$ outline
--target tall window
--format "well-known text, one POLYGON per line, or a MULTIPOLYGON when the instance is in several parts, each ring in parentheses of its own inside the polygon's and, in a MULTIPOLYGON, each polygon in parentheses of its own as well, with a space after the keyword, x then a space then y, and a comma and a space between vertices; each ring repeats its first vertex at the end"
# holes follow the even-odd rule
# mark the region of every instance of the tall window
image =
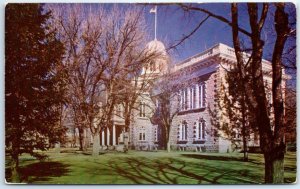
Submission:
POLYGON ((196 88, 194 85, 191 89, 191 109, 193 109, 197 108, 196 103, 196 88))
POLYGON ((178 133, 178 137, 180 141, 184 141, 187 140, 187 123, 186 122, 182 122, 184 123, 180 124, 178 129, 179 129, 178 133))
POLYGON ((183 100, 184 105, 184 109, 185 111, 188 107, 188 98, 187 89, 186 87, 183 91, 184 95, 184 102, 183 100))
POLYGON ((145 111, 145 102, 142 102, 141 100, 140 105, 140 109, 139 107, 140 111, 139 116, 141 117, 145 117, 146 116, 145 111))
POLYGON ((191 88, 193 87, 189 88, 189 109, 193 109, 193 88, 191 88))
POLYGON ((238 129, 234 128, 232 134, 234 139, 238 140, 239 138, 240 140, 240 131, 239 133, 238 129))
POLYGON ((183 98, 184 100, 183 95, 183 90, 181 90, 179 91, 180 99, 180 109, 181 111, 185 109, 184 108, 183 98))
POLYGON ((122 114, 121 105, 117 105, 116 115, 120 117, 122 116, 122 114))
POLYGON ((186 110, 187 106, 187 98, 188 98, 187 94, 187 90, 186 89, 182 89, 181 91, 180 89, 180 99, 181 97, 180 103, 180 107, 182 111, 186 110))
POLYGON ((145 141, 146 140, 145 137, 145 129, 146 128, 142 127, 139 132, 139 140, 141 141, 145 141))
POLYGON ((205 126, 206 128, 205 123, 205 122, 203 119, 197 122, 195 128, 195 133, 194 131, 195 135, 194 136, 196 140, 205 140, 206 135, 205 132, 205 126))
POLYGON ((155 126, 154 131, 154 140, 155 142, 158 141, 158 126, 155 126))
POLYGON ((206 84, 203 83, 199 84, 199 106, 200 108, 204 108, 205 106, 205 85, 206 84))
POLYGON ((188 88, 181 89, 179 92, 180 96, 180 110, 183 111, 193 109, 201 108, 205 108, 206 104, 205 83, 199 83, 201 84, 194 85, 188 88))

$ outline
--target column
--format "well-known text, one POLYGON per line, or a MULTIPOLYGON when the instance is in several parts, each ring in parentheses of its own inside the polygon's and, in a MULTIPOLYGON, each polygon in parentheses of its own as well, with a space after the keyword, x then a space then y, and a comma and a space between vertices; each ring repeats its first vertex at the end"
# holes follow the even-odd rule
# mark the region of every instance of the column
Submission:
POLYGON ((107 130, 106 135, 107 133, 107 146, 111 145, 110 144, 110 132, 108 127, 105 129, 107 130))
POLYGON ((114 123, 113 126, 113 145, 116 145, 116 129, 114 123))
POLYGON ((102 138, 101 145, 104 146, 105 145, 104 142, 105 137, 104 134, 104 130, 102 130, 102 138))

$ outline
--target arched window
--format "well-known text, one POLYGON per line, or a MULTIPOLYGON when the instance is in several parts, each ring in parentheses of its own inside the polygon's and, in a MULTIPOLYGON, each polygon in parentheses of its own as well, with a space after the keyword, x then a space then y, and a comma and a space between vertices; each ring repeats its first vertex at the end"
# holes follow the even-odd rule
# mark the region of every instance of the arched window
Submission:
POLYGON ((201 119, 195 123, 194 130, 194 139, 197 140, 205 140, 206 138, 206 130, 205 132, 206 127, 205 120, 203 119, 201 119))
POLYGON ((197 86, 199 86, 199 106, 200 108, 204 108, 205 106, 205 95, 206 97, 205 90, 205 83, 201 83, 197 86))
POLYGON ((184 121, 179 125, 178 130, 178 137, 179 141, 183 141, 187 140, 187 130, 188 126, 186 121, 184 121))

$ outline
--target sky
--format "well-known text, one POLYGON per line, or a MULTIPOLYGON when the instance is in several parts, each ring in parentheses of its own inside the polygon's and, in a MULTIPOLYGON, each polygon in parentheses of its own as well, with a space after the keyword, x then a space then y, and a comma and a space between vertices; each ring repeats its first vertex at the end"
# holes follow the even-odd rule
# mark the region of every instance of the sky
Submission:
MULTIPOLYGON (((223 43, 229 46, 233 47, 232 38, 232 34, 230 26, 214 18, 209 18, 184 44, 179 47, 177 51, 174 51, 175 60, 180 61, 205 50, 219 43, 223 43)), ((204 13, 194 12, 190 14, 184 12, 175 5, 171 6, 158 6, 158 39, 163 41, 167 46, 174 43, 192 31, 206 16, 204 13)), ((266 20, 262 35, 263 40, 265 40, 264 59, 271 60, 272 51, 275 37, 274 30, 274 22, 273 18, 274 10, 274 6, 270 6, 269 13, 266 20)), ((200 6, 218 15, 220 15, 226 18, 230 21, 231 17, 230 4, 226 3, 210 3, 204 4, 203 2, 200 6)), ((248 12, 245 4, 239 3, 239 26, 251 32, 249 23, 248 12)), ((151 7, 150 5, 145 11, 147 24, 150 26, 149 30, 150 34, 154 35, 154 14, 150 14, 147 12, 151 7)), ((248 38, 242 36, 244 43, 249 46, 250 42, 248 38)), ((261 11, 262 3, 259 7, 259 11, 261 11)))
MULTIPOLYGON (((157 33, 158 39, 164 42, 166 46, 172 45, 179 41, 184 36, 191 32, 198 24, 201 20, 205 18, 205 15, 200 13, 191 14, 185 13, 180 9, 176 6, 167 6, 169 7, 158 6, 158 29, 157 33)), ((175 61, 181 61, 189 57, 199 53, 213 46, 218 43, 223 43, 232 46, 231 38, 230 27, 214 19, 209 18, 193 36, 189 39, 182 45, 177 48, 177 50, 172 52, 172 54, 174 57, 175 61)), ((219 12, 223 15, 226 15, 228 12, 226 6, 221 4, 212 4, 204 6, 215 10, 219 12)), ((154 14, 146 14, 146 20, 148 24, 153 27, 149 27, 150 34, 154 35, 154 14)))
MULTIPOLYGON (((177 5, 172 4, 168 5, 159 4, 157 7, 157 39, 163 42, 167 48, 177 43, 181 39, 192 31, 207 15, 198 11, 185 12, 177 5)), ((188 58, 204 51, 219 43, 222 43, 227 45, 233 47, 231 26, 214 18, 210 17, 204 23, 196 32, 181 45, 169 51, 170 56, 173 63, 178 63, 188 58)), ((274 14, 275 8, 271 3, 262 34, 262 38, 265 42, 263 58, 270 61, 272 57, 272 52, 276 35, 274 28, 274 14)), ((135 7, 142 11, 149 37, 149 41, 154 40, 155 14, 150 13, 150 9, 155 7, 153 4, 118 3, 117 5, 120 10, 126 11, 126 9, 135 7)), ((213 13, 224 17, 230 21, 231 19, 230 3, 201 3, 199 4, 193 4, 193 6, 199 6, 208 10, 213 13)), ((239 27, 251 32, 247 8, 246 3, 238 3, 239 13, 239 27)), ((86 12, 92 11, 97 13, 102 8, 109 12, 116 4, 110 3, 83 3, 86 12)), ((250 38, 244 36, 240 32, 240 35, 242 42, 247 48, 251 48, 250 38)), ((292 77, 293 83, 296 84, 296 70, 286 71, 293 76, 292 77)), ((294 40, 288 42, 288 44, 295 45, 296 41, 294 40)), ((259 15, 262 8, 262 4, 259 4, 259 15)), ((290 4, 289 8, 294 7, 294 5, 290 4)))
MULTIPOLYGON (((185 12, 176 5, 171 5, 165 6, 159 5, 157 9, 157 39, 163 42, 166 47, 173 45, 194 29, 206 16, 204 13, 197 12, 187 13, 185 12)), ((176 48, 178 49, 170 51, 172 58, 175 63, 182 61, 211 47, 219 43, 223 43, 232 47, 232 34, 230 26, 214 18, 210 18, 184 43, 176 48)), ((268 16, 262 33, 262 37, 266 42, 264 53, 264 58, 270 61, 275 38, 274 33, 274 21, 270 15, 274 14, 274 7, 270 5, 270 12, 268 16)), ((154 39, 154 21, 155 16, 148 11, 155 6, 154 5, 144 4, 125 4, 118 4, 118 6, 125 9, 133 5, 135 5, 144 11, 144 18, 146 22, 147 29, 150 39, 154 39)), ((229 3, 201 3, 200 6, 216 14, 231 20, 230 5, 229 3)), ((249 20, 246 5, 247 4, 240 3, 239 6, 239 22, 240 26, 250 32, 249 20)), ((106 10, 110 10, 113 4, 85 4, 89 9, 91 8, 96 12, 102 5, 106 10)), ((250 45, 248 38, 242 38, 246 45, 250 45)), ((259 10, 260 12, 262 6, 260 4, 259 10)))
MULTIPOLYGON (((175 43, 194 29, 194 27, 206 16, 201 13, 188 14, 183 12, 179 7, 174 5, 166 6, 159 5, 157 9, 157 39, 163 42, 167 48, 175 43)), ((223 43, 232 46, 231 33, 230 27, 215 19, 209 18, 203 25, 191 38, 181 45, 177 47, 177 49, 170 52, 172 59, 175 63, 183 60, 189 57, 199 53, 219 43, 223 43)), ((137 8, 143 11, 143 15, 146 23, 147 32, 150 37, 149 42, 154 39, 155 15, 150 13, 150 9, 154 7, 154 5, 139 4, 118 4, 121 10, 125 10, 133 5, 136 5, 137 8)), ((213 3, 215 4, 207 4, 202 7, 204 7, 214 11, 223 16, 230 17, 230 7, 226 4, 213 3)), ((85 11, 90 12, 88 11, 96 12, 103 8, 109 12, 114 5, 114 4, 85 3, 85 11)))

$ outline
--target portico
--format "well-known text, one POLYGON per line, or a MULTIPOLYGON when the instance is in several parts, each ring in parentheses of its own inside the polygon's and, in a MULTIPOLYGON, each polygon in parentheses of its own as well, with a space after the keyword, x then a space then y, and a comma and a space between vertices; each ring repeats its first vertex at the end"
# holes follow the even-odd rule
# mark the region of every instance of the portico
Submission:
POLYGON ((100 135, 100 145, 103 146, 115 146, 123 143, 124 125, 121 125, 113 124, 112 128, 109 128, 107 127, 103 129, 100 135))

